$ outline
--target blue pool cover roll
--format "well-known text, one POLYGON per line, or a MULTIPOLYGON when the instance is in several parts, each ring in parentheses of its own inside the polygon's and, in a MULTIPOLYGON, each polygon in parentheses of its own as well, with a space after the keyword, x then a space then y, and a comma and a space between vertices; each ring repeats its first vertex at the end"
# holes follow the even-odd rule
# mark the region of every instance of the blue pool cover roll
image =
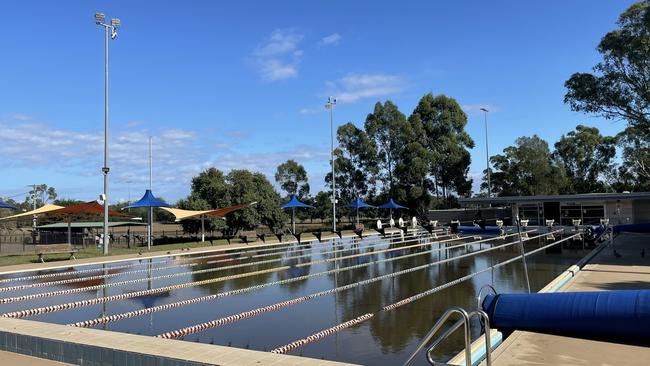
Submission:
POLYGON ((593 338, 632 338, 650 340, 650 290, 619 290, 615 291, 520 294, 500 294, 487 296, 483 303, 483 308, 490 317, 491 326, 505 332, 519 330, 593 338))
POLYGON ((650 224, 646 223, 644 224, 625 224, 615 225, 613 228, 614 233, 624 232, 645 233, 649 233, 650 231, 650 224))

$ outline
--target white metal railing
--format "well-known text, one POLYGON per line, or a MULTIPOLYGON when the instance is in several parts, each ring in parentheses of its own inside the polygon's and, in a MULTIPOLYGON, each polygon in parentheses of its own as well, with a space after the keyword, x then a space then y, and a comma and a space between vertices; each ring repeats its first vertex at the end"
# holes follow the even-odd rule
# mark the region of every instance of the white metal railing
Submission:
POLYGON ((460 307, 450 307, 437 321, 418 347, 404 364, 404 366, 410 365, 414 361, 417 356, 428 344, 452 315, 457 314, 461 316, 454 324, 433 341, 427 350, 426 357, 431 366, 436 364, 432 354, 435 348, 459 328, 463 326, 464 333, 465 353, 465 362, 466 366, 472 366, 471 346, 470 319, 475 316, 478 317, 483 326, 486 348, 486 362, 487 366, 491 366, 491 349, 490 328, 488 315, 482 310, 475 310, 468 313, 466 310, 460 307))

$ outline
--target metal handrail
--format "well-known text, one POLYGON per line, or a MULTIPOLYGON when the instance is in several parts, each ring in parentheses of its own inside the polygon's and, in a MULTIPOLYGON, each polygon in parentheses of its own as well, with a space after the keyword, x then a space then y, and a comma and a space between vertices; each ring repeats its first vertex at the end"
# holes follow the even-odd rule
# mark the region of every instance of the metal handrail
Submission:
POLYGON ((477 309, 481 309, 482 307, 482 298, 483 290, 487 289, 491 291, 492 293, 496 295, 497 293, 496 289, 493 285, 489 284, 484 284, 479 290, 477 296, 477 309))
POLYGON ((437 338, 434 341, 427 351, 427 360, 431 365, 435 365, 436 361, 432 358, 432 353, 438 345, 462 325, 464 326, 465 351, 465 362, 466 366, 472 366, 471 351, 470 319, 474 316, 478 316, 484 327, 486 347, 486 362, 488 366, 491 366, 491 344, 489 318, 485 312, 481 310, 476 310, 468 313, 465 309, 456 306, 448 309, 438 320, 414 352, 404 364, 404 366, 410 365, 421 350, 425 348, 427 344, 442 327, 447 320, 454 314, 460 314, 461 318, 456 321, 453 325, 437 338))
MULTIPOLYGON (((463 309, 459 307, 450 307, 437 321, 421 343, 414 352, 404 364, 404 366, 410 365, 420 351, 425 348, 426 345, 441 328, 450 316, 454 314, 460 314, 463 319, 460 319, 465 326, 465 340, 466 346, 469 342, 469 314, 463 309)), ((468 366, 471 366, 471 350, 467 347, 465 349, 466 357, 470 359, 468 366)), ((429 349, 427 357, 429 358, 430 351, 429 349)))

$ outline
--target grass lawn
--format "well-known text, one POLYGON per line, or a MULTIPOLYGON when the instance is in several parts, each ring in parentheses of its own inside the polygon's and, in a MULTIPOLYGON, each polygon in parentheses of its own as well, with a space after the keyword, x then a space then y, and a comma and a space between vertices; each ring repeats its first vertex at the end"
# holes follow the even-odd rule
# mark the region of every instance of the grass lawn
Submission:
MULTIPOLYGON (((78 259, 96 257, 109 257, 115 255, 133 254, 141 252, 146 253, 147 247, 125 248, 110 248, 109 256, 102 256, 101 249, 93 248, 80 249, 74 256, 78 259)), ((0 266, 34 263, 38 263, 38 259, 37 255, 33 253, 23 254, 6 255, 0 256, 0 266)), ((176 249, 187 248, 207 247, 211 246, 209 241, 204 242, 196 242, 169 244, 152 246, 152 252, 176 250, 176 249)), ((68 259, 69 255, 65 254, 57 255, 52 254, 44 256, 46 262, 68 259)), ((226 239, 220 239, 213 242, 214 247, 229 245, 226 239)), ((239 244, 238 240, 234 240, 231 244, 239 244)))

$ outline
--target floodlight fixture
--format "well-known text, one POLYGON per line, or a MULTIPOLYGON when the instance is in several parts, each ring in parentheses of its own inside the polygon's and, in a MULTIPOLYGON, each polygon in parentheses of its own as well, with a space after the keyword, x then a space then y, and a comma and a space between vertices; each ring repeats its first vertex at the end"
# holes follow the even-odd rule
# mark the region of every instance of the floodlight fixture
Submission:
POLYGON ((483 107, 479 109, 484 112, 488 112, 490 111, 485 108, 483 107))
POLYGON ((103 23, 105 21, 105 17, 104 13, 100 13, 98 12, 96 13, 95 14, 95 19, 97 24, 103 23))
POLYGON ((120 27, 121 23, 120 19, 116 18, 112 18, 114 19, 111 19, 111 25, 116 28, 120 27))

